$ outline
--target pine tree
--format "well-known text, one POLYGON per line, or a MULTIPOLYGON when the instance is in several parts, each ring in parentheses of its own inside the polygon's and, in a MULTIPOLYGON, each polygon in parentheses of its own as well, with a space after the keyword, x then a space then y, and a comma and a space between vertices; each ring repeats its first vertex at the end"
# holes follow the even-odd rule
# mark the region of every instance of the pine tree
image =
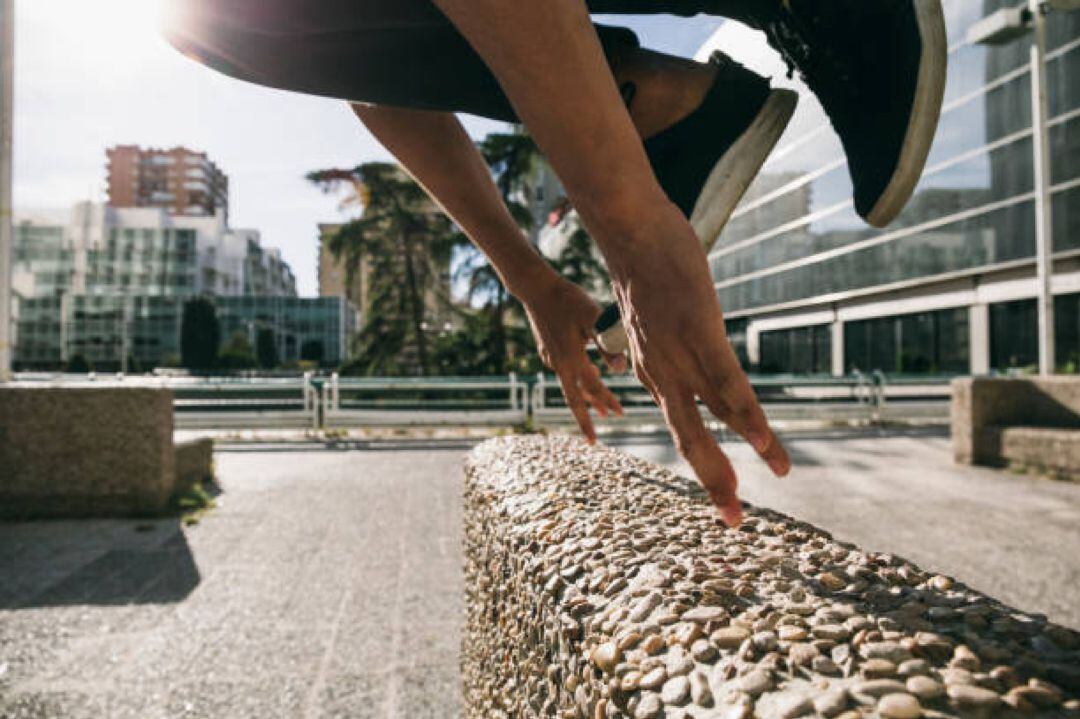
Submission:
POLYGON ((428 316, 433 306, 450 300, 442 287, 454 243, 459 241, 448 219, 432 205, 422 189, 396 165, 384 163, 365 163, 350 170, 332 169, 309 173, 308 179, 328 191, 345 185, 353 191, 348 203, 363 206, 362 216, 344 225, 328 241, 328 249, 343 264, 349 286, 365 260, 369 277, 369 288, 362 313, 364 324, 357 337, 352 371, 362 374, 398 375, 403 374, 429 374, 432 370, 428 334, 432 328, 428 316))

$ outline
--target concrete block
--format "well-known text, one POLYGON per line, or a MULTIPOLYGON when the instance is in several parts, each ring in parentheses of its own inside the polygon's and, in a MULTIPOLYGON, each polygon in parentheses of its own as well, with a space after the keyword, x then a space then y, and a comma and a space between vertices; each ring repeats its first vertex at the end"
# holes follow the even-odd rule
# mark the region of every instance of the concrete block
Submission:
MULTIPOLYGON (((962 378, 953 380, 951 414, 954 455, 957 462, 971 464, 1002 465, 1008 461, 1002 454, 1002 428, 1019 426, 1061 429, 1080 429, 1080 377, 1059 376, 1046 378, 962 378)), ((1014 446, 1023 438, 1014 436, 1014 446)))
POLYGON ((1005 605, 949 577, 932 573, 900 558, 840 542, 826 532, 773 511, 747 506, 745 522, 736 529, 725 528, 697 485, 651 463, 568 437, 502 437, 480 444, 467 459, 465 495, 465 573, 466 627, 461 648, 466 719, 537 717, 712 719, 856 715, 892 717, 1005 715, 1011 707, 1036 708, 1048 716, 1080 707, 1080 633, 1005 605))
POLYGON ((1000 433, 1000 450, 1002 459, 1008 463, 1045 471, 1068 477, 1080 477, 1080 430, 1037 427, 1004 427, 1000 433))
POLYGON ((174 450, 175 460, 175 481, 172 494, 182 494, 188 491, 199 482, 207 481, 213 478, 213 440, 208 438, 201 438, 177 443, 174 450))
POLYGON ((115 516, 155 514, 163 510, 172 491, 174 472, 172 391, 164 389, 109 387, 0 386, 0 518, 115 516))

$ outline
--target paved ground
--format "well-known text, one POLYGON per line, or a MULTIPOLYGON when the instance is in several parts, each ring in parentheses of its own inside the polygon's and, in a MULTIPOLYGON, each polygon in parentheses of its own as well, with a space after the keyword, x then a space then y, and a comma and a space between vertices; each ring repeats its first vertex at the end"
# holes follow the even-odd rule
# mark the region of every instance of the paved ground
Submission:
MULTIPOLYGON (((196 527, 181 529, 176 521, 0 524, 0 718, 271 717, 440 718, 459 715, 458 645, 462 611, 459 542, 461 444, 447 441, 417 448, 357 451, 288 445, 235 448, 215 455, 224 491, 220 505, 196 527)), ((1080 485, 1036 480, 1004 473, 953 467, 943 437, 801 438, 790 443, 798 469, 783 483, 767 477, 741 444, 730 448, 742 472, 744 497, 815 523, 866 547, 894 552, 1060 622, 1080 627, 1075 588, 1080 585, 1080 485)), ((671 446, 647 438, 623 442, 624 449, 679 467, 671 446)))
MULTIPOLYGON (((788 443, 795 468, 783 481, 773 478, 744 443, 726 446, 740 474, 742 498, 812 523, 865 548, 898 554, 926 568, 955 576, 974 587, 1022 609, 1046 614, 1051 620, 1080 629, 1080 604, 1075 593, 1080 584, 1080 483, 1054 481, 987 469, 955 466, 948 437, 917 433, 907 436, 853 438, 849 435, 804 437, 788 443)), ((645 443, 637 439, 622 448, 686 473, 690 471, 668 444, 645 443)))
POLYGON ((217 454, 216 461, 224 490, 222 504, 197 526, 181 530, 175 521, 154 522, 141 532, 134 522, 74 522, 0 525, 0 717, 92 718, 269 717, 453 717, 459 713, 458 643, 462 609, 460 565, 460 460, 464 451, 293 451, 217 454))

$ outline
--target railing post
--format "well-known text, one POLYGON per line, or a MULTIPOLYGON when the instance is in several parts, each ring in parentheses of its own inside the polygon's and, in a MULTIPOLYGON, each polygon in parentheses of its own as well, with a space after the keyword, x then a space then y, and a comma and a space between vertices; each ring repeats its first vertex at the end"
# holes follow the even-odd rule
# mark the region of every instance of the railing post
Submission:
POLYGON ((510 403, 510 408, 513 412, 519 409, 516 373, 510 372, 508 375, 510 403))
POLYGON ((332 408, 336 411, 340 409, 339 403, 340 399, 339 394, 339 376, 337 372, 331 374, 331 396, 332 408))
POLYGON ((874 392, 875 422, 880 423, 883 413, 886 397, 885 399, 886 379, 884 373, 880 370, 875 370, 873 374, 874 384, 874 392))
POLYGON ((315 404, 312 395, 311 374, 310 370, 303 373, 302 380, 302 390, 304 411, 307 412, 311 411, 315 404))

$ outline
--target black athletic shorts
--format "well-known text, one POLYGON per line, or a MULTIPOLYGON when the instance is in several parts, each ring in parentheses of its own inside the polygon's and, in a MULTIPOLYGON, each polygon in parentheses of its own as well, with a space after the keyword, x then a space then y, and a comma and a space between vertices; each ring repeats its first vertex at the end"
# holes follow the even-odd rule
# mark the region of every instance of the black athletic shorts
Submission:
MULTIPOLYGON (((170 0, 166 37, 183 53, 225 74, 262 85, 345 100, 429 110, 458 111, 514 122, 517 116, 491 72, 460 33, 429 0, 170 0)), ((688 16, 700 13, 734 15, 734 4, 748 0, 589 0, 589 11, 613 14, 671 13, 688 16)), ((639 43, 634 33, 625 28, 597 25, 596 29, 608 58, 639 43)))

